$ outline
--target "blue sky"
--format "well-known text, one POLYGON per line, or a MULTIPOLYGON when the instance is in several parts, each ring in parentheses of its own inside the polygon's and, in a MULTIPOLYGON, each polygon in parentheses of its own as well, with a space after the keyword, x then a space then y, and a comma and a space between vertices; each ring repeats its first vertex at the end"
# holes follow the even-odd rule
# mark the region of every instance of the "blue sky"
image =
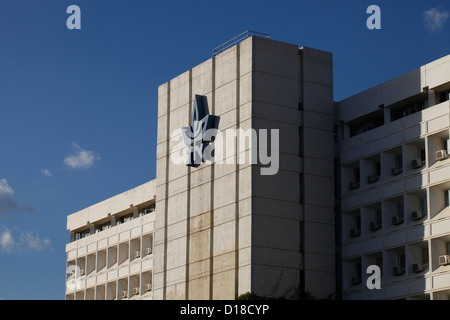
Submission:
POLYGON ((64 299, 65 275, 65 245, 70 238, 65 226, 67 215, 155 178, 157 99, 157 86, 210 58, 213 48, 246 30, 253 30, 271 34, 273 39, 333 52, 334 63, 334 98, 339 100, 411 70, 450 53, 450 4, 446 1, 408 1, 254 0, 226 1, 204 0, 70 0, 0 0, 0 299, 64 299), (70 30, 66 27, 67 7, 74 4, 81 8, 81 30, 70 30), (381 8, 381 30, 370 30, 366 27, 367 7, 374 4, 381 8))

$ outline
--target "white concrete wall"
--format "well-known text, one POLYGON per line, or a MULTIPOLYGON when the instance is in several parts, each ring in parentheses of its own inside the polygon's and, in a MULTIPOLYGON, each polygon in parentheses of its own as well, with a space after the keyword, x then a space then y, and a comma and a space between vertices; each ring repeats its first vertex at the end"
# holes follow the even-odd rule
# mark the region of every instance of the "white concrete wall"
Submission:
MULTIPOLYGON (((279 296, 294 297, 300 290, 303 270, 306 290, 322 298, 334 292, 334 249, 333 154, 316 148, 319 140, 324 150, 331 150, 333 142, 332 59, 329 53, 302 47, 302 61, 296 45, 256 37, 252 37, 160 86, 159 95, 156 200, 158 214, 156 224, 155 255, 162 258, 157 260, 155 266, 155 298, 163 299, 233 299, 238 295, 250 291, 263 296, 279 296), (237 165, 238 142, 225 157, 230 163, 205 163, 197 168, 188 168, 183 164, 174 164, 169 155, 181 150, 170 136, 178 129, 189 124, 194 94, 206 95, 211 114, 220 116, 219 130, 234 129, 279 129, 280 164, 278 174, 261 176, 260 166, 249 161, 237 165), (302 116, 309 119, 304 126, 304 137, 299 137, 302 116), (299 155, 300 141, 305 145, 305 163, 299 155), (299 202, 301 193, 305 194, 304 209, 299 202), (308 261, 302 259, 301 250, 307 251, 308 261), (319 196, 318 191, 324 191, 328 197, 319 196), (304 107, 303 116, 299 108, 300 101, 304 107), (304 175, 300 176, 304 165, 304 175)), ((248 155, 255 141, 251 139, 240 154, 248 155)))
POLYGON ((73 231, 86 226, 88 221, 91 224, 108 217, 108 214, 113 215, 128 209, 131 207, 153 200, 155 196, 155 179, 144 184, 107 199, 86 208, 75 213, 68 215, 67 220, 67 231, 73 231))
POLYGON ((349 285, 347 276, 341 279, 345 299, 371 299, 420 298, 428 297, 436 299, 446 297, 448 288, 446 270, 438 267, 438 257, 442 252, 442 244, 449 239, 450 231, 447 211, 444 207, 443 193, 448 187, 450 160, 436 161, 435 156, 436 151, 442 148, 442 141, 448 138, 450 107, 449 101, 434 105, 434 90, 448 85, 450 78, 448 71, 450 64, 450 55, 401 76, 355 95, 337 103, 339 117, 336 122, 347 122, 377 110, 380 105, 388 106, 425 91, 429 90, 428 108, 422 111, 388 123, 380 127, 352 137, 347 136, 339 142, 342 180, 341 205, 343 214, 342 237, 343 274, 347 274, 352 266, 350 262, 360 257, 367 265, 375 262, 369 258, 376 252, 382 252, 384 274, 382 280, 382 290, 375 292, 366 289, 363 281, 363 285, 355 286, 349 285), (348 227, 345 223, 349 219, 349 215, 357 210, 361 212, 362 233, 360 237, 351 238, 346 235, 348 227), (383 225, 380 231, 371 232, 367 227, 370 216, 370 208, 377 203, 383 208, 383 225), (428 246, 430 258, 429 267, 421 273, 412 273, 412 264, 419 260, 420 251, 418 244, 428 246), (369 184, 364 181, 370 169, 370 162, 375 156, 381 159, 382 175, 376 183, 369 184), (349 181, 350 167, 356 163, 361 165, 361 187, 351 191, 345 184, 349 181), (392 276, 392 267, 396 265, 396 253, 399 249, 406 253, 406 273, 401 276, 392 276), (405 221, 397 227, 391 224, 391 214, 397 200, 403 200, 405 221), (427 200, 427 216, 416 222, 411 219, 411 212, 419 209, 419 196, 425 196, 427 200), (388 172, 393 165, 393 154, 401 150, 403 158, 403 172, 395 177, 388 172), (420 169, 411 169, 411 162, 418 157, 417 149, 420 144, 426 147, 426 161, 420 169))

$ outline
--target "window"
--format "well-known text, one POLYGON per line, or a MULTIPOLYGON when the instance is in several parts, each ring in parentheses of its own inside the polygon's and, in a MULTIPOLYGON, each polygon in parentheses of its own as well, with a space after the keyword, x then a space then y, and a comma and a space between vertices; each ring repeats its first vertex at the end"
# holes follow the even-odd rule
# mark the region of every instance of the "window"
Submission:
POLYGON ((418 100, 416 101, 410 102, 405 104, 403 103, 399 106, 394 106, 390 107, 391 113, 391 120, 394 121, 410 115, 423 110, 426 109, 426 105, 425 100, 424 98, 418 98, 418 100))
POLYGON ((381 277, 383 274, 383 261, 381 253, 380 255, 376 256, 375 259, 375 263, 380 269, 381 277))
POLYGON ((398 252, 397 258, 398 266, 400 270, 405 270, 406 266, 405 254, 404 252, 400 252, 399 254, 398 252))
POLYGON ((403 202, 398 202, 400 203, 396 203, 396 212, 399 217, 402 217, 403 215, 404 210, 404 206, 403 202))
POLYGON ((381 164, 379 160, 376 160, 374 163, 374 175, 378 177, 381 175, 381 164))
POLYGON ((437 94, 438 99, 437 103, 441 103, 449 100, 449 98, 450 90, 445 90, 447 91, 443 91, 437 94))
POLYGON ((423 145, 419 146, 417 150, 418 154, 417 155, 418 157, 422 162, 425 161, 426 157, 425 156, 425 147, 426 146, 423 145))
POLYGON ((401 169, 402 167, 403 169, 403 160, 401 152, 400 154, 396 154, 395 157, 395 165, 396 167, 401 169))
POLYGON ((362 279, 362 266, 361 262, 356 262, 355 265, 355 274, 358 280, 362 279))
POLYGON ((423 247, 422 250, 422 262, 423 266, 424 264, 428 264, 429 262, 429 252, 428 247, 423 247))
POLYGON ((111 224, 109 220, 108 222, 98 225, 96 229, 96 232, 100 232, 110 228, 111 226, 111 224))
POLYGON ((153 205, 142 209, 141 214, 142 215, 146 215, 150 213, 155 211, 155 206, 153 205))
POLYGON ((121 217, 119 217, 118 222, 119 220, 119 224, 120 224, 124 223, 133 219, 133 213, 131 213, 126 215, 125 215, 121 217))
POLYGON ((444 206, 447 207, 450 205, 450 203, 449 198, 450 194, 449 190, 445 190, 444 193, 444 206))
POLYGON ((86 230, 81 231, 77 233, 77 235, 76 239, 78 240, 86 237, 90 235, 90 229, 86 229, 86 230))
POLYGON ((355 227, 357 230, 361 230, 361 218, 360 214, 357 214, 354 219, 354 223, 355 227))
POLYGON ((443 150, 448 151, 448 141, 447 139, 443 139, 442 142, 443 150))
POLYGON ((355 120, 348 123, 350 131, 350 137, 363 133, 384 125, 384 114, 383 110, 380 110, 355 120))
POLYGON ((358 168, 354 168, 353 171, 353 181, 357 183, 361 182, 360 181, 360 171, 359 166, 358 168))
POLYGON ((427 213, 427 201, 426 196, 422 196, 420 197, 419 198, 419 206, 422 213, 427 213))
POLYGON ((382 212, 381 208, 377 209, 376 208, 375 217, 375 221, 377 225, 381 226, 382 222, 382 212))

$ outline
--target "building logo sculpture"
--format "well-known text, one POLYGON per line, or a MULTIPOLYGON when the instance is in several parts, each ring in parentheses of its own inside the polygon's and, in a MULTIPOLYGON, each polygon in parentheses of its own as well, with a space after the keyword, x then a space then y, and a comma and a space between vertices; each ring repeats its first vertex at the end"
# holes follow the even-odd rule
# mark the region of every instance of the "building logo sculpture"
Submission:
POLYGON ((214 152, 214 148, 211 142, 213 142, 217 134, 220 117, 209 114, 209 111, 206 96, 195 95, 192 113, 192 117, 191 126, 183 127, 181 129, 185 145, 190 147, 187 152, 188 157, 186 163, 187 166, 194 167, 198 167, 203 162, 208 161, 213 161, 214 152))

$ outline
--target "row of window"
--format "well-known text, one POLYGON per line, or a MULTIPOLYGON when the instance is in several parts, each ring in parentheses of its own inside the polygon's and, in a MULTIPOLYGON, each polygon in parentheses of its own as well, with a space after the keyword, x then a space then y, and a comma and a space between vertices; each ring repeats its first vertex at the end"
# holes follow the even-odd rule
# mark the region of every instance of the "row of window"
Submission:
MULTIPOLYGON (((362 179, 361 174, 361 168, 366 176, 367 185, 377 182, 382 177, 383 173, 395 176, 402 173, 405 165, 408 165, 411 170, 416 170, 422 168, 426 162, 426 158, 425 141, 419 140, 405 145, 402 151, 402 146, 397 147, 380 154, 357 161, 353 163, 343 166, 343 181, 348 183, 348 190, 354 190, 360 187, 362 179), (409 164, 404 160, 403 152, 407 153, 409 164)), ((437 162, 447 159, 450 153, 448 149, 450 145, 448 141, 448 132, 441 132, 428 138, 430 147, 429 151, 434 153, 433 157, 428 161, 430 166, 437 162)))
MULTIPOLYGON (((397 103, 391 106, 386 107, 390 112, 390 120, 393 121, 400 119, 428 108, 428 102, 426 97, 422 93, 412 100, 407 100, 404 102, 397 103)), ((379 110, 347 124, 349 125, 350 137, 352 137, 379 127, 385 124, 384 115, 384 110, 379 110)), ((435 98, 437 104, 448 101, 450 96, 450 90, 444 90, 436 93, 435 98)))
POLYGON ((130 240, 87 255, 88 256, 82 256, 68 262, 67 268, 69 277, 71 275, 71 271, 76 272, 77 276, 87 276, 94 272, 100 272, 129 263, 137 259, 148 257, 153 253, 153 234, 146 234, 141 237, 132 239, 130 240))
POLYGON ((132 212, 124 215, 118 216, 112 216, 110 220, 101 223, 95 224, 92 228, 90 226, 83 230, 75 233, 74 241, 84 238, 92 234, 100 232, 108 229, 117 225, 125 223, 141 216, 144 216, 151 213, 155 211, 155 205, 153 205, 143 208, 135 212, 132 212))
MULTIPOLYGON (((383 215, 381 207, 379 207, 372 210, 371 209, 372 213, 369 217, 369 221, 368 226, 370 231, 376 231, 381 229, 383 225, 383 215)), ((400 202, 395 203, 395 208, 392 214, 389 222, 392 226, 396 226, 400 225, 405 222, 404 209, 404 204, 400 202)), ((427 205, 425 197, 418 197, 420 205, 420 209, 410 212, 410 221, 419 221, 423 219, 427 216, 427 205)), ((349 215, 346 219, 351 219, 354 221, 349 221, 354 225, 350 230, 350 237, 354 238, 361 235, 361 213, 354 213, 349 215)))
MULTIPOLYGON (((369 174, 367 176, 367 183, 370 184, 374 183, 378 181, 382 175, 382 170, 381 161, 379 156, 378 156, 366 161, 370 164, 366 170, 369 174)), ((390 168, 390 175, 395 176, 401 174, 403 171, 403 155, 401 151, 392 154, 392 164, 390 168)), ((359 163, 351 165, 352 170, 351 175, 349 186, 349 190, 354 190, 360 187, 361 177, 361 172, 359 163)), ((418 169, 422 167, 425 163, 425 145, 417 146, 417 158, 411 160, 411 169, 418 169)))
POLYGON ((70 290, 67 291, 66 300, 114 300, 131 299, 151 293, 152 289, 152 271, 147 271, 140 274, 132 275, 126 278, 123 278, 93 287, 80 290, 77 286, 76 279, 73 278, 68 280, 67 285, 68 289, 73 288, 75 292, 69 293, 70 290))
MULTIPOLYGON (((364 264, 367 266, 372 265, 379 266, 381 273, 381 277, 386 276, 390 278, 401 276, 407 274, 417 274, 426 272, 429 267, 430 252, 427 244, 423 244, 421 245, 413 245, 408 247, 408 251, 409 257, 407 266, 406 252, 404 247, 394 249, 383 252, 379 252, 364 256, 364 264)), ((362 256, 350 260, 344 261, 344 269, 350 277, 351 284, 356 285, 361 283, 364 270, 362 266, 363 262, 362 256)), ((450 265, 450 242, 443 242, 443 249, 438 257, 438 267, 450 265)))

